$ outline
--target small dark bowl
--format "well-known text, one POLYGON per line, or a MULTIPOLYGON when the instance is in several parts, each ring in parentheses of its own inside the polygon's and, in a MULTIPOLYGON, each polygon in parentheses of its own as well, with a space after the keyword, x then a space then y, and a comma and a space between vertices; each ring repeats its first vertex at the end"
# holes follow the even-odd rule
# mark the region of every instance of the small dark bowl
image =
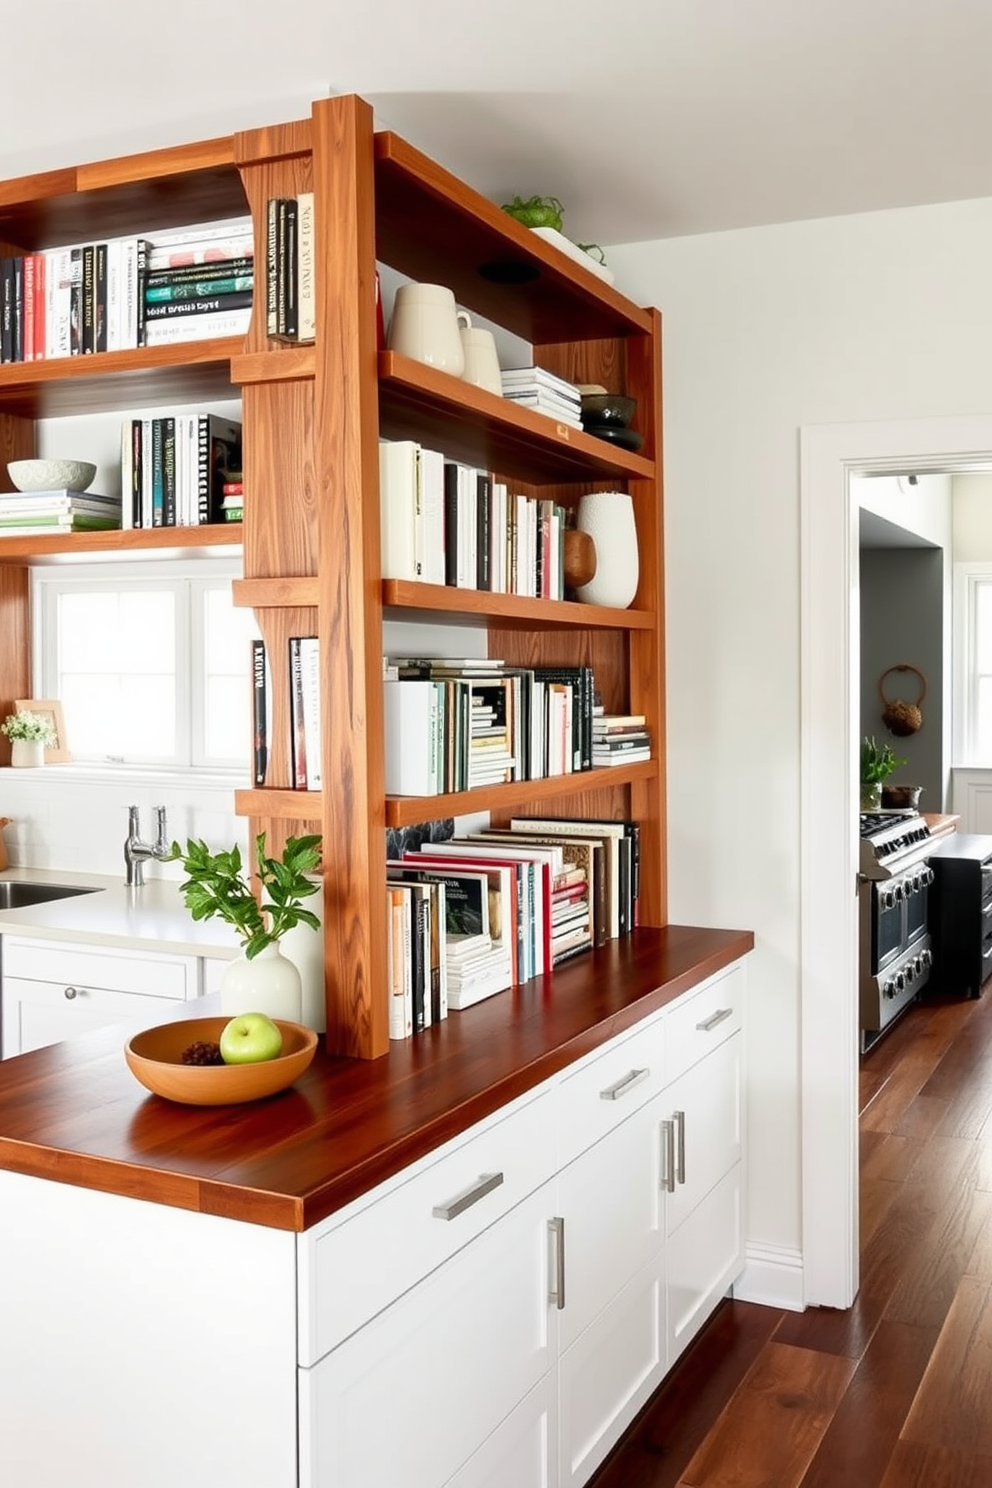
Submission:
POLYGON ((638 404, 635 398, 619 394, 605 393, 607 394, 583 394, 581 398, 581 420, 585 428, 603 427, 614 428, 628 428, 638 404))

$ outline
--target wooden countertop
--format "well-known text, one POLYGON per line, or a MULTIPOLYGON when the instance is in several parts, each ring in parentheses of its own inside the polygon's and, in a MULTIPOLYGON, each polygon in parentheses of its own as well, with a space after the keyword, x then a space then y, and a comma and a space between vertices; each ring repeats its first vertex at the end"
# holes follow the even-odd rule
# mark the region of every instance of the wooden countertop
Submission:
MULTIPOLYGON (((243 1106, 199 1108, 171 1104, 143 1090, 125 1065, 122 1028, 105 1030, 0 1062, 0 1167, 25 1174, 287 1230, 303 1231, 753 949, 751 932, 670 926, 663 930, 645 929, 567 964, 548 976, 459 1012, 415 1039, 398 1043, 379 1061, 357 1061, 328 1056, 322 1051, 293 1088, 265 1101, 243 1106)), ((187 1015, 203 1014, 203 1000, 186 1006, 187 1015)))
POLYGON ((953 815, 937 813, 922 813, 924 820, 927 824, 931 837, 940 837, 955 832, 961 819, 959 815, 953 815))

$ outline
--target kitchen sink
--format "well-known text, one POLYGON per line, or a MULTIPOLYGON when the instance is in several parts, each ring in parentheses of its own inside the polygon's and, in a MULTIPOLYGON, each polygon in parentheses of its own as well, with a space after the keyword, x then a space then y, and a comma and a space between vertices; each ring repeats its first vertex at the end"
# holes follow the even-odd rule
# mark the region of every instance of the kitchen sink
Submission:
POLYGON ((96 892, 100 892, 100 888, 37 882, 6 880, 0 882, 0 910, 19 909, 69 897, 96 892))

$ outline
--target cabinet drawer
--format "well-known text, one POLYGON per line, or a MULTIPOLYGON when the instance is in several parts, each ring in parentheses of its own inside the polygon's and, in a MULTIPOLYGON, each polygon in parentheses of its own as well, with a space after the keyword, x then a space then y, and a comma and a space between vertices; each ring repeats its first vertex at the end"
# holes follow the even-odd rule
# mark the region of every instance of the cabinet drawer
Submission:
POLYGON ((558 1091, 558 1166, 563 1167, 605 1135, 660 1091, 664 1082, 663 1042, 664 1038, 663 1014, 656 1014, 631 1033, 615 1040, 581 1068, 563 1079, 558 1091))
POLYGON ((68 986, 102 989, 184 1001, 198 993, 197 958, 63 942, 35 941, 13 937, 2 937, 2 975, 68 986))
POLYGON ((300 1363, 307 1368, 428 1274, 554 1174, 553 1105, 550 1092, 542 1093, 505 1117, 473 1131, 406 1179, 342 1219, 337 1216, 299 1239, 300 1273, 300 1363))
POLYGON ((743 1003, 746 978, 744 963, 737 962, 671 1006, 667 1013, 665 1047, 665 1078, 667 1083, 677 1078, 742 1026, 743 1003))

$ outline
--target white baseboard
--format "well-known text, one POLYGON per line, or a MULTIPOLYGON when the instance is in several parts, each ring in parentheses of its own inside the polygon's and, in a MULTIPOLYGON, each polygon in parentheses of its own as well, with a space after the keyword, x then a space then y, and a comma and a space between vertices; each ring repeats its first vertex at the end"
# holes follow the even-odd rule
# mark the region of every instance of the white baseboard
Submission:
POLYGON ((748 1245, 746 1249, 745 1269, 733 1286, 734 1299, 798 1311, 804 1310, 804 1295, 802 1253, 796 1250, 779 1247, 748 1245))

